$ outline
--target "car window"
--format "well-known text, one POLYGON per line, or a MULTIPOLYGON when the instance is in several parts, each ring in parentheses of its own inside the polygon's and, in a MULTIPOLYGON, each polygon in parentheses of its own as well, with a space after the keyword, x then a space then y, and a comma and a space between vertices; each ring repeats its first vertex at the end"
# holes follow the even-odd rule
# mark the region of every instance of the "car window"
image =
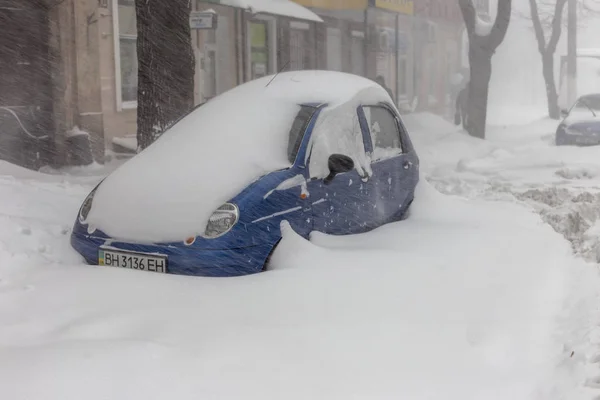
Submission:
POLYGON ((289 139, 287 152, 290 163, 294 163, 305 132, 316 109, 316 108, 309 106, 301 106, 301 108, 293 122, 289 134, 289 139))
POLYGON ((371 106, 367 107, 363 107, 373 146, 373 152, 372 157, 373 161, 389 158, 402 153, 403 149, 402 144, 399 126, 395 117, 387 108, 380 106, 371 106))
POLYGON ((352 158, 356 168, 361 175, 364 175, 365 170, 368 166, 362 133, 357 113, 355 107, 344 112, 328 114, 326 109, 321 115, 314 128, 311 139, 311 148, 309 166, 310 178, 324 178, 329 174, 328 161, 331 154, 341 154, 352 158))

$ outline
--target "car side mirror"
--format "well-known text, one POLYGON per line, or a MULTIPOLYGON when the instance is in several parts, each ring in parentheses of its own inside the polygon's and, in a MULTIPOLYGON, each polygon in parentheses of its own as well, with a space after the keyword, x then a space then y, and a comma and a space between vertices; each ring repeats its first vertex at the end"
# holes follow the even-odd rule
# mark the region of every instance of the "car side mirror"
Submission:
POLYGON ((560 114, 562 118, 566 118, 568 115, 568 110, 564 109, 561 109, 560 112, 560 114))
POLYGON ((324 179, 324 183, 328 184, 334 179, 336 175, 343 173, 348 172, 354 169, 354 161, 349 157, 344 155, 338 154, 334 154, 329 157, 328 162, 328 167, 330 172, 328 176, 324 179))

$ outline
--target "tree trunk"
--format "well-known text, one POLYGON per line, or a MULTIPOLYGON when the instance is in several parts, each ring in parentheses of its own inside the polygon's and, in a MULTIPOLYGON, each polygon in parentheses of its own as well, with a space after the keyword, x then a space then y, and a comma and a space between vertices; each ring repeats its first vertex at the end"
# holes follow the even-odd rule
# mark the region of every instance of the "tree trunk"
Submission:
POLYGON ((547 97, 548 115, 553 119, 560 119, 560 112, 558 102, 558 97, 556 85, 554 75, 554 60, 553 53, 546 53, 542 55, 543 67, 543 74, 545 82, 546 92, 547 97))
POLYGON ((492 70, 491 61, 494 52, 504 39, 510 22, 512 0, 498 0, 497 4, 498 10, 496 19, 489 34, 481 35, 477 33, 478 17, 472 0, 458 0, 465 24, 469 39, 469 59, 470 69, 469 94, 467 110, 467 119, 466 128, 468 133, 472 136, 484 139, 486 126, 489 84, 492 70))
POLYGON ((547 44, 546 37, 540 16, 537 0, 529 0, 531 16, 539 52, 542 58, 543 68, 543 76, 545 81, 547 100, 548 114, 551 119, 560 119, 560 112, 558 104, 558 97, 554 75, 554 55, 562 32, 563 12, 567 0, 556 0, 552 22, 550 26, 551 30, 547 44))
POLYGON ((466 128, 468 133, 472 136, 484 139, 487 116, 487 109, 489 85, 492 71, 491 60, 493 52, 486 48, 486 37, 473 36, 469 50, 469 61, 471 68, 469 87, 468 107, 466 128))
POLYGON ((189 21, 191 6, 190 0, 135 0, 137 24, 138 88, 137 129, 138 149, 143 150, 156 140, 174 121, 194 106, 194 76, 195 62, 192 48, 189 21))

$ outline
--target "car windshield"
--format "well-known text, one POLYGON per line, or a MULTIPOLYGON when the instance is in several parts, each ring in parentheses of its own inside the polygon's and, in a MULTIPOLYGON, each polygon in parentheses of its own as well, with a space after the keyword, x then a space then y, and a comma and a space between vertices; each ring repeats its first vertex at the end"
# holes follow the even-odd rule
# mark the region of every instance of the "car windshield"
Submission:
POLYGON ((582 97, 576 104, 574 108, 574 109, 579 110, 585 110, 589 111, 592 110, 597 113, 600 109, 600 96, 589 96, 585 97, 582 97))
POLYGON ((294 120, 291 127, 289 134, 288 150, 287 153, 289 162, 294 163, 305 132, 312 117, 316 110, 316 108, 311 106, 307 106, 303 105, 294 120))

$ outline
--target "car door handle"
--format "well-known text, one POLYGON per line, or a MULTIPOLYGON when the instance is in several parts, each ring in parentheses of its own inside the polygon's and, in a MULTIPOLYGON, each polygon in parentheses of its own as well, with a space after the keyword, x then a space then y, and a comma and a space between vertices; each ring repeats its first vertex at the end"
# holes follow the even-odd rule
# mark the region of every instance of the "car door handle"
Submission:
POLYGON ((413 164, 411 163, 413 162, 408 161, 404 161, 403 164, 403 168, 407 170, 411 168, 413 164))

